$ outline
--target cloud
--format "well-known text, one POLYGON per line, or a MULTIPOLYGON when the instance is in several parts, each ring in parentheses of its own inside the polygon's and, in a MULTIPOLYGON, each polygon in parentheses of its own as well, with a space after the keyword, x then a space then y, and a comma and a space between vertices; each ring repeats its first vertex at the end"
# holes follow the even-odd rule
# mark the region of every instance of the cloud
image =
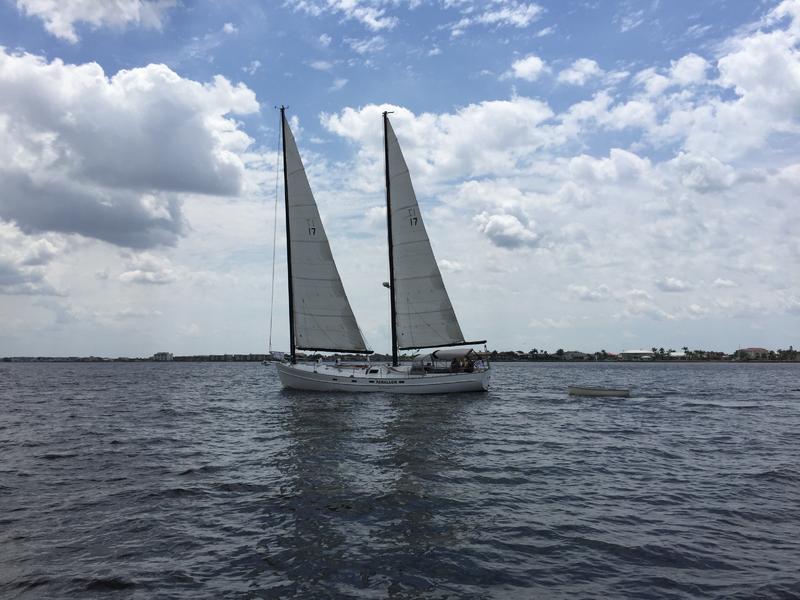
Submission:
POLYGON ((639 10, 637 11, 631 10, 630 11, 616 16, 615 20, 619 25, 621 33, 625 33, 639 27, 644 21, 645 10, 639 10))
POLYGON ((162 285, 172 283, 177 280, 177 275, 175 270, 170 261, 166 258, 145 252, 140 254, 130 256, 126 266, 126 271, 119 275, 118 280, 124 283, 130 283, 152 285, 162 285))
POLYGON ((670 165, 675 168, 682 184, 687 187, 702 193, 716 192, 729 188, 736 181, 736 174, 734 169, 711 156, 695 155, 681 152, 678 156, 670 161, 670 165))
POLYGON ((610 298, 610 290, 607 285, 602 284, 595 289, 592 289, 587 286, 573 284, 568 286, 568 290, 573 296, 582 301, 591 302, 599 302, 610 298))
POLYGON ((438 262, 439 267, 444 271, 453 273, 457 273, 462 272, 464 268, 462 263, 458 261, 445 259, 439 259, 438 262))
POLYGON ((695 24, 687 28, 685 35, 690 38, 694 38, 696 39, 700 38, 713 27, 710 25, 695 24))
POLYGON ((649 173, 652 167, 649 159, 641 157, 631 152, 617 148, 612 148, 609 152, 609 157, 597 159, 587 155, 580 155, 569 160, 569 171, 576 179, 588 182, 628 183, 637 181, 649 173))
POLYGON ((200 333, 201 329, 197 323, 190 323, 187 325, 185 325, 180 328, 180 333, 185 336, 195 336, 200 333))
POLYGON ((206 84, 181 77, 162 64, 121 71, 109 79, 98 64, 71 65, 28 54, 11 54, 0 48, 0 218, 16 222, 24 232, 53 231, 79 234, 126 246, 143 247, 174 243, 183 230, 178 193, 237 195, 242 187, 244 172, 243 154, 252 141, 228 115, 257 112, 255 94, 242 84, 234 85, 219 75, 206 84))
POLYGON ((451 35, 455 37, 463 35, 466 29, 478 25, 501 27, 526 28, 540 17, 544 9, 538 4, 516 0, 495 0, 491 3, 475 2, 461 3, 464 16, 458 21, 450 26, 451 35))
POLYGON ((172 245, 185 230, 178 198, 170 193, 156 196, 126 191, 109 190, 98 186, 57 178, 51 180, 35 178, 28 174, 0 169, 0 217, 14 222, 26 233, 49 231, 78 234, 123 246, 143 248, 159 245, 172 245))
POLYGON ((783 300, 785 311, 789 314, 796 315, 800 315, 800 296, 796 297, 783 298, 783 300))
POLYGON ((709 67, 708 62, 703 58, 693 53, 691 53, 674 62, 673 61, 670 74, 671 79, 675 84, 684 86, 702 83, 706 80, 706 72, 709 67))
POLYGON ((127 307, 113 314, 112 318, 116 320, 143 319, 149 319, 163 316, 162 311, 158 310, 150 309, 127 307))
POLYGON ((686 282, 673 277, 666 277, 656 281, 656 287, 660 290, 666 292, 685 292, 691 290, 692 286, 686 282))
POLYGON ((540 57, 533 55, 529 55, 513 62, 510 71, 504 74, 503 78, 515 78, 527 81, 535 81, 542 73, 546 72, 547 68, 544 62, 540 57))
POLYGON ((63 244, 56 240, 43 237, 28 237, 12 225, 0 221, 0 294, 7 295, 56 295, 60 293, 45 279, 46 267, 63 249, 63 244))
MULTIPOLYGON (((633 70, 628 81, 609 71, 544 100, 501 91, 512 87, 481 77, 482 88, 465 103, 427 113, 393 105, 341 105, 322 117, 322 134, 299 112, 306 126, 304 158, 355 312, 377 349, 387 348, 385 296, 374 289, 385 277, 386 253, 362 251, 385 246, 381 110, 395 110, 391 119, 403 147, 441 271, 457 271, 448 290, 464 327, 485 322, 497 347, 529 348, 531 334, 565 348, 621 348, 628 333, 648 345, 729 346, 743 326, 761 326, 767 340, 785 347, 800 297, 794 266, 800 264, 799 215, 794 202, 800 192, 800 160, 796 151, 800 119, 783 93, 792 94, 798 47, 795 20, 788 13, 780 21, 760 22, 736 30, 728 42, 717 42, 731 24, 717 23, 713 30, 717 46, 693 45, 695 56, 667 46, 664 60, 622 54, 614 66, 589 53, 559 64, 537 50, 543 18, 524 29, 474 20, 454 47, 463 50, 490 33, 509 50, 500 72, 532 51, 549 61, 530 88, 551 86, 574 59, 585 55, 599 60, 603 68, 633 70), (665 293, 655 284, 669 275, 692 287, 682 292, 665 293), (485 311, 503 297, 503 311, 485 311), (731 322, 733 315, 747 316, 747 324, 731 322), (741 64, 718 68, 733 56, 741 64), (771 80, 773 67, 784 75, 771 80)), ((273 197, 274 167, 267 149, 227 147, 241 163, 238 182, 254 197, 228 202, 164 186, 148 171, 134 183, 97 175, 86 167, 114 152, 93 153, 74 138, 93 135, 92 144, 102 145, 108 134, 124 155, 129 136, 113 132, 132 119, 126 100, 147 87, 150 100, 139 96, 134 106, 176 103, 181 108, 154 127, 172 129, 175 120, 207 110, 209 100, 202 94, 187 93, 201 108, 149 78, 112 95, 112 73, 104 72, 94 96, 76 88, 77 101, 57 103, 46 119, 28 117, 54 104, 49 84, 18 98, 5 87, 0 90, 0 187, 17 189, 15 202, 0 192, 1 226, 13 227, 19 237, 0 245, 5 295, 0 296, 0 345, 10 350, 8 321, 17 320, 15 350, 42 338, 53 348, 111 348, 124 342, 126 355, 138 334, 147 355, 153 344, 182 353, 210 352, 219 335, 236 329, 244 349, 262 344, 254 328, 239 326, 259 318, 246 299, 265 296, 264 258, 270 255, 271 203, 264 211, 263 196, 273 197), (36 335, 37 322, 49 326, 61 299, 9 295, 47 289, 69 292, 70 304, 53 335, 36 335), (133 248, 127 256, 74 234, 78 231, 133 248), (103 314, 111 326, 81 340, 94 314, 103 314), (179 333, 192 323, 204 323, 193 342, 179 333), (138 305, 164 313, 159 319, 136 315, 138 305), (25 232, 9 222, 11 209, 27 224, 25 232), (151 264, 140 255, 169 256, 167 263, 151 264), (152 249, 187 236, 177 248, 152 249)), ((326 19, 307 40, 332 69, 306 78, 312 90, 327 92, 342 64, 316 38, 324 31, 340 31, 328 44, 353 56, 351 72, 369 62, 370 55, 358 56, 344 40, 382 35, 393 45, 415 22, 376 32, 325 7, 326 19)), ((218 111, 192 125, 215 135, 246 131, 268 143, 274 128, 268 115, 240 119, 239 113, 218 111)), ((476 17, 501 4, 466 0, 433 0, 413 17, 426 18, 437 7, 450 14, 440 24, 476 17)), ((371 0, 366 4, 405 19, 408 0, 371 0)), ((42 63, 67 83, 86 65, 63 65, 42 63)), ((211 173, 218 152, 201 142, 205 165, 189 171, 211 173)), ((450 53, 434 32, 416 45, 418 58, 436 44, 450 53)), ((137 154, 165 160, 157 146, 137 145, 137 154)), ((287 320, 276 319, 277 337, 285 345, 287 320)), ((226 44, 222 19, 211 33, 226 44)), ((258 55, 243 55, 233 76, 258 55)), ((566 36, 558 13, 545 14, 566 36)), ((285 295, 276 294, 276 311, 285 312, 285 295)), ((190 136, 181 146, 194 153, 196 138, 190 136)), ((286 283, 278 262, 275 285, 286 283)), ((3 67, 0 79, 6 87, 11 71, 3 67)), ((150 121, 138 120, 134 132, 138 135, 150 121)), ((227 188, 236 176, 215 178, 227 188)))
POLYGON ((386 41, 384 37, 380 36, 375 36, 365 39, 358 39, 346 38, 345 41, 354 51, 361 55, 368 54, 374 54, 384 49, 386 45, 386 41))
POLYGON ((634 79, 635 83, 644 87, 648 96, 659 96, 671 87, 678 86, 683 88, 702 84, 706 82, 706 73, 710 64, 703 58, 691 52, 676 61, 672 61, 670 69, 665 72, 654 67, 644 69, 637 74, 634 79))
POLYGON ((654 303, 650 294, 643 290, 637 289, 631 289, 623 295, 624 301, 624 308, 622 316, 629 317, 647 317, 651 319, 659 321, 666 320, 674 320, 675 316, 669 313, 654 303))
POLYGON ((569 68, 562 71, 558 75, 557 80, 562 83, 566 83, 579 86, 583 86, 589 79, 600 76, 604 73, 596 61, 586 58, 580 58, 574 62, 569 68))
POLYGON ((326 13, 341 15, 344 19, 357 21, 372 31, 389 30, 395 27, 399 20, 395 17, 386 15, 386 10, 379 5, 390 3, 386 2, 376 2, 368 0, 286 0, 286 4, 290 6, 297 11, 301 11, 313 16, 319 16, 326 13))
MULTIPOLYGON (((795 99, 800 95, 800 54, 796 51, 800 40, 800 13, 796 9, 796 1, 782 3, 769 13, 757 30, 749 28, 721 43, 716 68, 720 74, 714 81, 706 81, 701 57, 684 58, 673 65, 669 77, 655 85, 651 82, 645 83, 651 95, 658 95, 671 85, 704 83, 715 85, 720 91, 712 96, 688 97, 664 106, 666 114, 661 125, 651 133, 655 142, 680 141, 686 151, 714 156, 723 161, 735 160, 764 145, 773 134, 796 134, 800 108, 795 99), (743 123, 757 123, 758 126, 741 127, 743 123)), ((641 80, 644 71, 636 78, 641 80)))
POLYGON ((326 48, 330 45, 332 41, 332 37, 329 35, 324 33, 319 36, 318 40, 319 42, 322 47, 326 48))
MULTIPOLYGON (((462 15, 459 20, 446 26, 454 37, 461 35, 470 27, 479 26, 525 28, 538 19, 545 10, 535 3, 518 0, 494 0, 487 2, 480 0, 441 0, 440 4, 446 9, 455 9, 462 15)), ((375 32, 392 30, 398 25, 399 19, 386 12, 403 4, 413 9, 422 3, 418 0, 284 0, 287 6, 315 17, 326 15, 337 15, 346 20, 356 21, 371 31, 375 32)), ((323 47, 327 45, 320 36, 323 47)))
POLYGON ((47 239, 39 239, 28 244, 25 250, 20 264, 24 266, 41 266, 46 264, 56 257, 59 251, 58 246, 47 239))
MULTIPOLYGON (((605 87, 555 112, 547 103, 515 94, 506 100, 486 101, 436 113, 415 113, 401 106, 368 105, 321 116, 327 130, 354 144, 355 155, 345 167, 370 207, 382 186, 380 111, 390 109, 425 214, 435 214, 428 222, 448 224, 430 234, 441 248, 459 248, 451 256, 460 257, 465 247, 480 249, 469 262, 470 271, 486 274, 470 291, 484 300, 503 288, 513 298, 535 294, 535 285, 526 282, 546 279, 561 303, 572 304, 602 320, 609 318, 608 306, 617 301, 617 318, 656 321, 726 318, 761 297, 761 315, 784 315, 775 291, 786 289, 785 297, 798 298, 797 285, 785 272, 800 259, 800 246, 794 233, 800 225, 790 204, 800 191, 800 173, 794 148, 800 125, 800 116, 786 111, 780 137, 755 135, 740 123, 761 123, 756 119, 719 121, 727 106, 758 89, 754 81, 738 88, 719 78, 719 62, 736 53, 746 39, 768 33, 787 35, 794 22, 787 18, 769 27, 738 30, 732 43, 718 46, 715 55, 684 54, 647 72, 663 87, 647 91, 644 78, 613 87, 607 73, 593 80, 605 87), (736 295, 712 284, 720 273, 737 282, 736 295), (728 309, 716 301, 731 296, 744 298, 728 309), (612 293, 611 288, 633 291, 629 294, 612 293)), ((772 128, 780 112, 763 118, 772 128)))
POLYGON ((646 291, 641 289, 634 288, 629 290, 623 294, 623 297, 631 301, 635 301, 636 302, 652 300, 652 296, 646 291))
POLYGON ((712 287, 717 288, 733 288, 738 286, 734 281, 727 279, 721 278, 717 278, 712 282, 712 287))
POLYGON ((529 322, 528 326, 532 328, 541 329, 563 329, 571 327, 574 325, 574 319, 571 317, 565 316, 567 317, 560 317, 556 319, 550 318, 533 319, 529 322))
POLYGON ((661 148, 673 145, 691 155, 712 157, 724 163, 730 163, 767 144, 773 135, 796 135, 800 110, 796 100, 800 93, 800 54, 796 51, 800 41, 800 11, 791 2, 780 4, 755 26, 745 27, 719 45, 715 64, 692 52, 672 62, 667 69, 652 66, 639 71, 632 80, 644 93, 617 99, 607 90, 574 105, 562 116, 565 133, 572 134, 593 123, 611 131, 626 128, 642 130, 641 143, 661 148), (742 127, 741 123, 758 123, 758 127, 742 127))
POLYGON ((386 208, 385 204, 380 206, 373 206, 367 209, 364 215, 364 220, 368 226, 373 228, 386 227, 386 208))
POLYGON ((331 69, 334 67, 334 63, 330 61, 322 60, 317 60, 310 63, 309 64, 310 67, 316 70, 322 71, 326 71, 331 69))
POLYGON ((540 242, 540 237, 534 230, 534 224, 530 222, 523 222, 517 215, 509 214, 490 214, 483 212, 475 217, 475 222, 481 232, 496 246, 507 249, 516 249, 524 247, 534 247, 540 242))
POLYGON ((344 78, 335 78, 330 88, 329 87, 330 91, 338 91, 342 89, 348 83, 348 79, 344 78))
POLYGON ((259 60, 253 60, 246 66, 241 68, 242 70, 252 76, 259 70, 262 64, 259 60))
POLYGON ((393 111, 392 122, 399 137, 417 186, 425 183, 429 178, 441 181, 492 173, 496 175, 515 172, 519 163, 551 139, 550 131, 542 125, 553 115, 548 105, 538 100, 515 96, 510 100, 488 101, 465 106, 452 113, 433 114, 428 112, 416 115, 404 107, 393 105, 367 105, 356 109, 348 107, 337 114, 321 114, 321 122, 328 131, 359 144, 357 179, 376 191, 383 184, 380 175, 382 162, 381 114, 383 110, 393 111))
POLYGON ((226 34, 233 34, 238 33, 238 29, 233 23, 227 22, 223 25, 222 31, 226 34))
POLYGON ((557 118, 561 121, 560 134, 566 138, 573 138, 590 133, 593 129, 610 130, 636 129, 649 131, 657 127, 657 109, 649 101, 641 99, 633 99, 613 105, 614 99, 608 90, 597 92, 590 100, 583 100, 574 104, 557 118))
POLYGON ((686 312, 687 316, 691 319, 701 319, 707 317, 711 311, 708 307, 700 305, 696 303, 692 303, 687 307, 686 312))
POLYGON ((86 23, 95 28, 106 26, 116 28, 123 28, 130 24, 139 25, 146 27, 160 29, 166 12, 177 4, 177 0, 115 0, 111 2, 106 1, 66 0, 16 0, 17 8, 28 15, 37 17, 43 21, 47 31, 56 37, 75 44, 79 39, 75 29, 76 23, 86 23))
POLYGON ((27 269, 20 265, 12 262, 0 255, 0 294, 7 295, 54 295, 58 293, 48 284, 44 280, 44 276, 42 271, 38 269, 27 269))

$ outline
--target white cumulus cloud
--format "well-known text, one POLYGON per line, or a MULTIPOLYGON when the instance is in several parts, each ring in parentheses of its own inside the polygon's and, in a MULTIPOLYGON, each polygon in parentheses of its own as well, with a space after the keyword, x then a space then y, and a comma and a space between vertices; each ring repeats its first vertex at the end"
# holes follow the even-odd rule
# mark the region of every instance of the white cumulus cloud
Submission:
POLYGON ((558 82, 566 83, 579 86, 583 86, 586 82, 593 78, 600 77, 604 72, 596 61, 586 58, 580 58, 574 62, 570 67, 560 72, 557 78, 558 82))
POLYGON ((74 44, 80 39, 74 27, 78 23, 85 23, 95 28, 103 26, 121 28, 131 24, 160 29, 167 11, 177 4, 176 0, 16 0, 18 9, 28 15, 37 17, 43 21, 47 31, 57 37, 74 44))
POLYGON ((512 62, 511 70, 504 75, 505 79, 511 77, 528 81, 535 81, 542 73, 546 72, 547 68, 543 60, 539 57, 535 55, 530 55, 512 62))
POLYGON ((242 187, 244 168, 242 156, 252 141, 228 115, 255 112, 259 106, 252 91, 218 76, 206 84, 183 78, 162 64, 121 71, 109 78, 97 63, 73 65, 28 54, 16 54, 0 49, 0 218, 17 223, 24 232, 51 231, 80 234, 136 248, 174 242, 183 229, 179 193, 188 192, 218 195, 237 195, 242 187))
POLYGON ((481 232, 495 245, 502 248, 513 249, 524 247, 535 247, 541 238, 534 230, 534 225, 531 221, 523 222, 518 215, 510 214, 490 214, 483 212, 475 217, 475 222, 481 232))

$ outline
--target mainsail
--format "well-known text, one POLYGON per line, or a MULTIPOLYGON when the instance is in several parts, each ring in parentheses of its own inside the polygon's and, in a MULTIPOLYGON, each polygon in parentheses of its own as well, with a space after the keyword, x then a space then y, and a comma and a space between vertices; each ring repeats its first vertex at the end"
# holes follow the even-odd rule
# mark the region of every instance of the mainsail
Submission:
POLYGON ((432 250, 412 184, 409 172, 396 136, 385 115, 387 184, 390 201, 391 257, 393 268, 392 292, 394 296, 397 345, 400 349, 455 345, 466 343, 446 290, 432 250))
POLYGON ((290 297, 292 308, 294 343, 298 349, 369 353, 345 292, 328 241, 305 171, 296 143, 287 121, 282 113, 285 167, 287 235, 289 241, 290 297))

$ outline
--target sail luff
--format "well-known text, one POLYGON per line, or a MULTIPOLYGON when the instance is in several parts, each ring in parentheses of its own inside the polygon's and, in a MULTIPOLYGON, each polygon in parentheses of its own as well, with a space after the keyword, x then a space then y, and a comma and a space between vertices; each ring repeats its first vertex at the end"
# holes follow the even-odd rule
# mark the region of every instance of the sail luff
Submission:
POLYGON ((388 175, 387 186, 391 188, 391 203, 387 208, 391 239, 390 247, 394 272, 391 284, 396 306, 397 346, 401 348, 417 348, 464 344, 464 338, 435 259, 415 194, 408 169, 396 136, 387 117, 385 116, 386 153, 388 175))
POLYGON ((370 353, 364 340, 343 287, 305 170, 295 141, 288 123, 282 114, 285 163, 284 167, 287 211, 287 256, 289 261, 290 317, 290 330, 292 338, 292 348, 360 353, 370 353))
POLYGON ((389 163, 389 147, 388 128, 390 127, 388 119, 388 111, 383 111, 384 129, 385 174, 386 184, 387 225, 388 245, 389 273, 390 312, 392 359, 393 366, 399 366, 397 334, 397 326, 395 284, 394 261, 392 227, 391 185, 389 163))
POLYGON ((292 364, 296 363, 296 353, 294 323, 294 309, 291 242, 290 211, 289 204, 289 194, 286 145, 286 136, 285 134, 287 126, 285 116, 285 106, 281 105, 280 109, 281 125, 281 133, 283 160, 284 191, 286 226, 287 266, 287 274, 289 311, 290 360, 292 364))

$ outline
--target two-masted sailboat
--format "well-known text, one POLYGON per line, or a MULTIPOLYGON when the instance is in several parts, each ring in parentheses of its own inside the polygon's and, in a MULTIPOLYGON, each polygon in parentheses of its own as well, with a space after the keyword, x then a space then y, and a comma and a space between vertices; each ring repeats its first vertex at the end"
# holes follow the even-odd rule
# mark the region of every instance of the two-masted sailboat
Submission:
POLYGON ((297 350, 371 355, 357 323, 342 284, 296 143, 285 115, 285 107, 280 108, 281 117, 288 271, 290 355, 276 366, 282 384, 286 387, 305 390, 366 392, 383 391, 422 394, 488 390, 490 365, 469 347, 486 341, 465 341, 434 256, 404 158, 387 113, 383 112, 389 268, 390 281, 383 285, 389 288, 391 316, 392 364, 352 364, 297 361, 297 350), (399 350, 425 349, 440 348, 401 366, 398 357, 399 350))

